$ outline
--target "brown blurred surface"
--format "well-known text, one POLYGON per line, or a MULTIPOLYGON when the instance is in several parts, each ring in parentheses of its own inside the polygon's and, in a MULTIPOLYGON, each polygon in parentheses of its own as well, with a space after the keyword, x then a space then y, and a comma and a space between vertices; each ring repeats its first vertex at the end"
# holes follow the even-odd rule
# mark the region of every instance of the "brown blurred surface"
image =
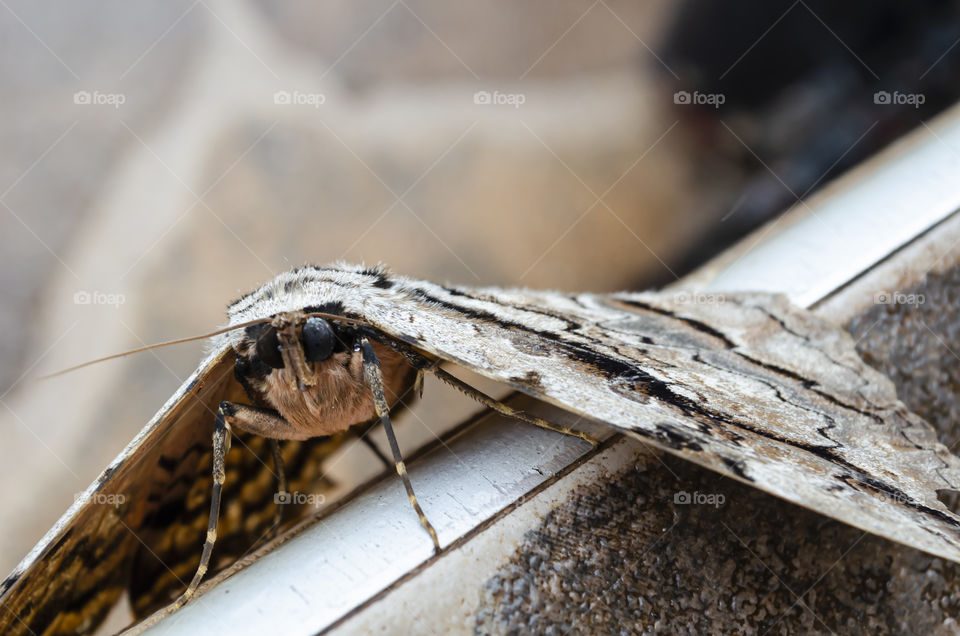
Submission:
POLYGON ((0 467, 0 570, 9 570, 161 405, 200 359, 202 343, 151 352, 38 384, 35 377, 87 359, 161 340, 209 331, 224 321, 225 303, 291 265, 341 259, 385 262, 400 273, 446 282, 608 290, 630 286, 642 277, 669 276, 669 265, 701 229, 684 214, 691 208, 674 120, 640 68, 663 23, 663 2, 636 7, 630 3, 494 4, 465 13, 441 3, 276 3, 98 2, 58 6, 55 14, 31 3, 12 1, 0 8, 0 74, 5 84, 0 123, 0 213, 2 393, 0 467), (478 91, 512 100, 514 104, 476 103, 478 91))

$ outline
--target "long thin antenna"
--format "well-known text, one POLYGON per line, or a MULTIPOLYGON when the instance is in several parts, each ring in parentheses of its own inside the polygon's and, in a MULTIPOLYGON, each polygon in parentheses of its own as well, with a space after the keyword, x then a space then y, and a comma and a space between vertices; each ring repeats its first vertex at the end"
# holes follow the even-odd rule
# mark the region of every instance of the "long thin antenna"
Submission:
MULTIPOLYGON (((85 362, 39 378, 38 382, 66 374, 91 365, 139 353, 150 350, 193 341, 206 339, 218 335, 253 325, 272 321, 272 316, 267 318, 257 319, 233 325, 205 334, 177 339, 149 345, 85 362)), ((320 312, 311 312, 303 315, 322 317, 326 319, 358 324, 368 324, 364 320, 320 312)))
POLYGON ((330 320, 334 320, 353 324, 364 325, 370 325, 368 321, 358 318, 354 318, 320 312, 309 312, 302 315, 309 317, 314 317, 312 316, 321 317, 330 320))
POLYGON ((95 364, 131 355, 150 350, 164 347, 208 338, 251 325, 265 322, 269 322, 272 318, 265 318, 250 321, 243 323, 223 328, 210 333, 177 339, 149 345, 85 362, 39 378, 38 380, 45 380, 72 372, 79 369, 95 364))

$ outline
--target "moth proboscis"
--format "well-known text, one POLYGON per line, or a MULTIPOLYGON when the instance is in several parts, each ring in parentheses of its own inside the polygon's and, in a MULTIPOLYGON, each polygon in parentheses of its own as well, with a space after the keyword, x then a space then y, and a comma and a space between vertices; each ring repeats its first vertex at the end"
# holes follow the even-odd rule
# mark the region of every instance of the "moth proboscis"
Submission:
MULTIPOLYGON (((158 585, 127 580, 140 548, 130 535, 147 535, 162 554, 178 553, 149 497, 158 487, 183 477, 168 464, 190 454, 215 466, 206 503, 213 502, 199 568, 172 608, 187 601, 204 573, 217 533, 216 501, 225 480, 225 501, 230 501, 230 455, 225 452, 230 429, 272 440, 293 440, 304 453, 287 479, 299 479, 319 447, 378 420, 385 426, 398 473, 435 549, 443 545, 416 500, 391 431, 389 413, 402 405, 399 396, 416 394, 427 372, 506 414, 550 428, 551 424, 521 414, 472 389, 439 367, 441 363, 455 364, 819 513, 944 558, 960 562, 960 518, 938 501, 937 490, 958 490, 960 461, 938 442, 932 428, 898 401, 891 382, 861 361, 848 334, 777 295, 753 293, 715 295, 710 302, 690 302, 686 295, 666 292, 586 294, 442 286, 397 276, 382 268, 337 264, 326 267, 305 266, 283 274, 228 307, 229 325, 214 337, 210 356, 86 493, 125 492, 136 505, 109 511, 80 499, 0 587, 0 631, 64 632, 94 626, 125 587, 141 610, 156 609, 158 585)), ((285 462, 273 441, 267 443, 279 469, 285 462)))

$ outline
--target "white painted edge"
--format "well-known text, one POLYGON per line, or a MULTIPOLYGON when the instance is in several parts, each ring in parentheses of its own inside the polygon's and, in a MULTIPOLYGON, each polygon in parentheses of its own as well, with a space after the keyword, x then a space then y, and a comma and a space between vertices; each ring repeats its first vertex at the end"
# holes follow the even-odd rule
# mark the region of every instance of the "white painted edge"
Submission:
POLYGON ((839 178, 805 202, 798 204, 680 282, 677 286, 714 291, 763 291, 784 293, 798 306, 809 307, 879 262, 921 233, 960 209, 960 106, 956 106, 929 123, 921 126, 874 157, 839 178))

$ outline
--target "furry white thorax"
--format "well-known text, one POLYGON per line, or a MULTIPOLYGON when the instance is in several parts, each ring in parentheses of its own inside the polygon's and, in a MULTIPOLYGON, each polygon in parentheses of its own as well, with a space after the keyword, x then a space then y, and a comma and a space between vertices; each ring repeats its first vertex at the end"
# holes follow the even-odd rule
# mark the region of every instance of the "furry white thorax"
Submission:
MULTIPOLYGON (((269 318, 279 313, 301 311, 310 307, 319 307, 339 303, 343 308, 344 315, 360 318, 374 305, 394 303, 407 296, 403 290, 404 278, 393 275, 382 265, 374 267, 339 262, 329 266, 305 266, 281 273, 272 280, 236 301, 228 307, 229 326, 263 318, 269 318), (395 285, 390 289, 377 287, 376 282, 389 278, 395 285)), ((218 336, 217 345, 227 344, 236 347, 244 337, 241 329, 218 336)))

